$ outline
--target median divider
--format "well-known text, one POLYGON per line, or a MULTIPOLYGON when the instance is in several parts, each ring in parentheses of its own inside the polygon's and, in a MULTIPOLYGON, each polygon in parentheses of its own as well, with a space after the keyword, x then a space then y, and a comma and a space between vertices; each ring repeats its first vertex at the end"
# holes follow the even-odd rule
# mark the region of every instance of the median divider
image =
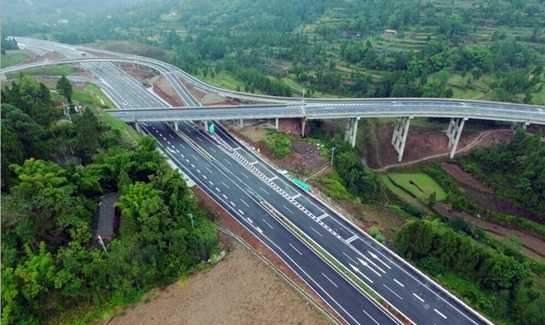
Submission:
POLYGON ((370 300, 374 304, 393 320, 401 324, 404 321, 412 323, 407 317, 356 276, 350 269, 341 263, 301 230, 287 218, 266 201, 262 199, 260 202, 262 206, 284 226, 287 230, 291 232, 302 241, 304 245, 305 245, 317 254, 319 258, 320 258, 330 265, 354 287, 370 300), (399 320, 400 317, 393 314, 394 312, 401 316, 402 320, 399 320))

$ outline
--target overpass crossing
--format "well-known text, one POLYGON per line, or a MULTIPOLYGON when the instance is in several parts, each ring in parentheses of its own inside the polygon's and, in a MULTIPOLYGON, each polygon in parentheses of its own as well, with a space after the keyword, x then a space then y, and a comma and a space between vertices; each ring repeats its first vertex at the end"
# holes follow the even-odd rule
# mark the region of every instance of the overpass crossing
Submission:
POLYGON ((347 119, 344 139, 355 145, 359 120, 363 118, 382 117, 396 117, 391 143, 399 155, 397 160, 401 162, 411 120, 416 117, 426 117, 449 118, 450 122, 446 134, 449 139, 450 157, 453 158, 465 122, 469 119, 489 120, 511 122, 518 127, 525 127, 530 124, 538 124, 545 125, 545 107, 541 106, 494 102, 448 99, 413 98, 357 99, 306 99, 305 101, 295 98, 258 95, 231 91, 208 85, 174 66, 157 60, 133 55, 121 57, 118 53, 88 48, 80 48, 87 51, 101 52, 108 57, 85 57, 37 62, 2 69, 2 74, 50 65, 73 64, 88 62, 114 62, 145 66, 162 74, 172 74, 204 90, 213 92, 224 97, 263 102, 276 103, 269 105, 258 105, 169 108, 171 107, 111 110, 107 112, 115 118, 126 122, 165 121, 176 123, 185 120, 236 120, 253 119, 276 119, 277 127, 279 118, 300 118, 302 125, 302 136, 304 136, 306 121, 312 119, 347 119))

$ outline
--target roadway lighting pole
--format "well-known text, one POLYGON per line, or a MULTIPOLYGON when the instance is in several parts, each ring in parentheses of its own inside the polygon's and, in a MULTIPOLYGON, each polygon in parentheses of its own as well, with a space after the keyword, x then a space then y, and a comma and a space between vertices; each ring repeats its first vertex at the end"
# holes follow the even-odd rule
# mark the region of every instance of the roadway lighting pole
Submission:
POLYGON ((332 147, 331 150, 332 151, 331 156, 331 166, 333 166, 333 162, 334 152, 336 148, 337 147, 332 147))

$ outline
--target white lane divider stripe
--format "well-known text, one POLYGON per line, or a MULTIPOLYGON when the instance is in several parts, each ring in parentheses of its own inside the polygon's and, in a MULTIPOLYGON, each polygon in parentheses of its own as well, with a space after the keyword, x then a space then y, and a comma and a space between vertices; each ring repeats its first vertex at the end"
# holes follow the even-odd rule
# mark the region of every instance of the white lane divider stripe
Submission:
POLYGON ((436 309, 434 309, 434 311, 444 318, 447 319, 447 317, 436 309))
POLYGON ((357 265, 359 264, 355 261, 349 256, 344 252, 343 253, 344 255, 357 265))
POLYGON ((315 229, 311 226, 309 227, 320 236, 322 237, 324 236, 315 229))
POLYGON ((358 237, 359 236, 355 235, 346 240, 347 243, 350 243, 358 238, 358 237))
POLYGON ((404 285, 396 279, 394 277, 394 281, 399 285, 402 287, 404 287, 404 285))
POLYGON ((290 243, 289 244, 295 251, 301 255, 303 254, 298 250, 290 243))
POLYGON ((284 205, 283 206, 284 208, 292 214, 294 214, 294 212, 292 211, 284 205))
POLYGON ((414 296, 422 302, 424 302, 426 301, 417 295, 418 294, 413 293, 413 297, 414 296))
POLYGON ((239 200, 243 202, 242 203, 246 205, 248 207, 250 206, 243 200, 241 199, 239 200))
POLYGON ((400 296, 390 288, 384 284, 382 285, 391 292, 400 299, 402 300, 404 299, 400 296))
POLYGON ((274 229, 266 220, 262 219, 264 223, 265 222, 271 229, 274 229))
POLYGON ((323 273, 322 274, 323 276, 337 288, 339 287, 329 278, 323 273))

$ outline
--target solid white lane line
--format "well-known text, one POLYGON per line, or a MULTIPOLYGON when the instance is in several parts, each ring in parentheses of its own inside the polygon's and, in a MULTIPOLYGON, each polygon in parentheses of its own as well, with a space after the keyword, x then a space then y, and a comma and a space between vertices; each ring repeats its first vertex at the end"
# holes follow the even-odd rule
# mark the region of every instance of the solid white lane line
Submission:
POLYGON ((222 183, 227 189, 231 189, 223 182, 222 183))
POLYGON ((315 232, 322 237, 324 236, 316 230, 311 226, 309 227, 315 232))
POLYGON ((413 296, 414 296, 422 302, 425 302, 425 300, 424 300, 420 297, 414 293, 413 292, 413 296))
POLYGON ((292 214, 294 214, 294 212, 292 211, 284 205, 283 206, 284 208, 292 214))
POLYGON ((298 250, 290 243, 289 244, 295 251, 301 255, 303 254, 298 250))
POLYGON ((403 300, 403 298, 396 293, 394 291, 384 284, 383 285, 383 286, 395 295, 400 299, 403 300))
POLYGON ((434 309, 434 311, 444 318, 447 319, 447 317, 436 309, 434 309))
POLYGON ((396 279, 394 277, 394 281, 399 285, 402 287, 404 287, 404 285, 396 279))
POLYGON ((357 265, 359 264, 355 261, 349 256, 344 252, 343 253, 344 255, 357 265))
POLYGON ((253 221, 249 218, 247 218, 248 221, 252 224, 253 224, 253 221))
POLYGON ((271 229, 274 229, 266 220, 262 219, 264 223, 265 222, 271 229))
POLYGON ((266 190, 261 187, 259 188, 268 195, 270 195, 270 193, 266 191, 266 190))
POLYGON ((364 310, 362 310, 375 324, 380 325, 380 323, 379 323, 364 310))
POLYGON ((241 199, 239 200, 243 202, 242 203, 246 205, 248 207, 250 206, 243 200, 241 199))
POLYGON ((337 288, 339 287, 330 279, 323 273, 322 274, 323 276, 337 288))
POLYGON ((244 212, 239 209, 238 210, 241 215, 244 215, 244 212))

